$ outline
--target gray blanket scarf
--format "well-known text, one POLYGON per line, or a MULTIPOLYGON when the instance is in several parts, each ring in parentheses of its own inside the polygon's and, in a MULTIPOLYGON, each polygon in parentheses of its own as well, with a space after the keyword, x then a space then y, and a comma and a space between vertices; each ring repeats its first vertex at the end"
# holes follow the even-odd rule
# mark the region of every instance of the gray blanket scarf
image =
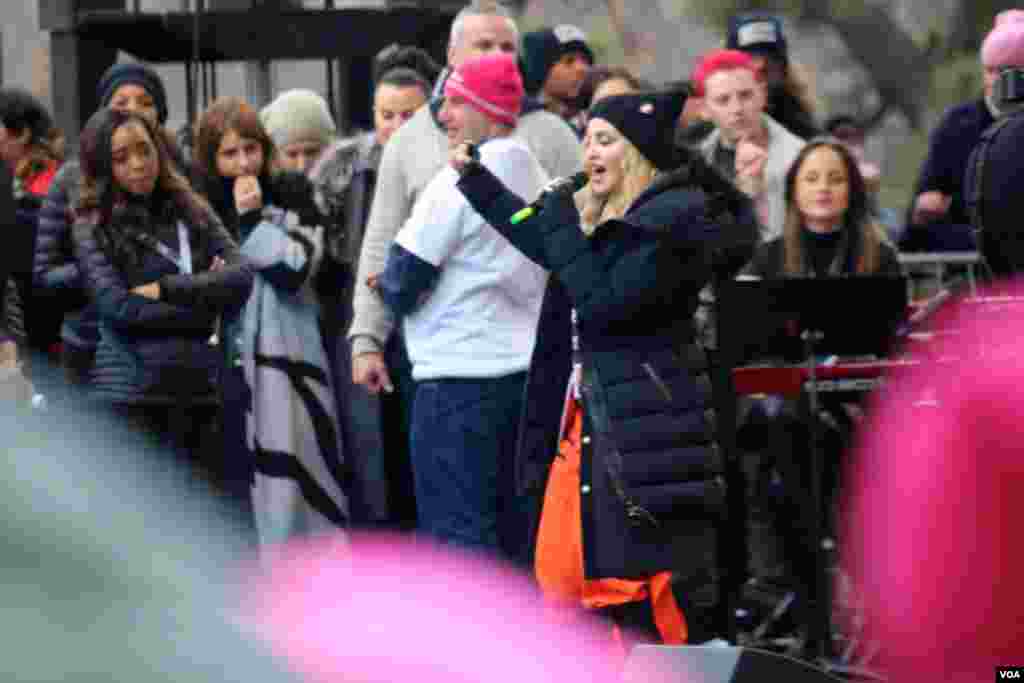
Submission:
POLYGON ((319 328, 319 306, 312 282, 324 253, 323 227, 300 225, 297 214, 266 206, 261 221, 240 248, 258 275, 244 310, 240 342, 243 369, 252 400, 247 417, 248 447, 255 457, 254 509, 261 545, 275 544, 297 535, 331 532, 344 526, 348 518, 348 503, 345 491, 345 464, 328 363, 319 328))

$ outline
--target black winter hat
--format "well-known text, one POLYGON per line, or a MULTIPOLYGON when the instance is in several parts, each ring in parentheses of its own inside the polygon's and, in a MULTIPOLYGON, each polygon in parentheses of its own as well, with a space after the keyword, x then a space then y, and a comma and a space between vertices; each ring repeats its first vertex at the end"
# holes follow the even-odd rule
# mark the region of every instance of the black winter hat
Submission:
POLYGON ((167 95, 162 79, 154 70, 143 64, 135 62, 113 64, 101 78, 97 87, 97 95, 101 106, 108 106, 114 94, 121 85, 132 84, 142 87, 153 99, 157 110, 159 123, 164 126, 168 117, 167 95))
POLYGON ((687 94, 681 90, 642 93, 614 96, 602 99, 592 107, 589 113, 589 119, 601 118, 610 123, 617 129, 650 161, 660 170, 670 170, 679 164, 679 154, 674 143, 678 119, 685 105, 687 94))
POLYGON ((542 88, 553 65, 565 54, 577 51, 583 53, 592 66, 595 60, 594 54, 586 41, 586 34, 576 26, 564 24, 555 27, 528 33, 523 36, 519 64, 524 83, 526 94, 534 95, 542 88))
POLYGON ((770 14, 758 13, 732 15, 729 20, 726 48, 739 50, 752 54, 774 57, 785 63, 788 59, 788 45, 782 30, 782 24, 779 18, 770 14))

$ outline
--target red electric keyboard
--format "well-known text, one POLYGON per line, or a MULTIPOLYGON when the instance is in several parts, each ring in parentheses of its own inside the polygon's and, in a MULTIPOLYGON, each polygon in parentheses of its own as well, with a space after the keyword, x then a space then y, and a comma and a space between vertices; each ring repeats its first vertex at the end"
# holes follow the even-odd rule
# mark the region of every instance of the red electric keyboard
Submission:
MULTIPOLYGON (((920 361, 908 360, 878 360, 874 361, 839 362, 815 367, 815 388, 820 392, 867 392, 875 389, 884 383, 886 376, 893 372, 916 366, 920 361)), ((797 396, 809 386, 810 374, 807 365, 749 365, 735 368, 732 373, 734 387, 737 395, 766 394, 776 394, 788 396, 797 396)))
MULTIPOLYGON (((884 384, 888 375, 920 365, 924 362, 940 364, 956 359, 939 359, 932 356, 929 342, 938 337, 959 334, 957 329, 931 329, 926 331, 912 332, 904 338, 901 356, 897 358, 861 361, 840 361, 829 364, 820 364, 815 367, 815 386, 819 392, 869 392, 884 384)), ((806 389, 810 374, 806 364, 792 365, 757 364, 738 367, 731 372, 736 395, 776 394, 794 397, 806 389)), ((994 316, 1017 314, 1024 309, 1024 297, 991 295, 962 299, 961 305, 975 307, 975 317, 980 313, 994 316)), ((923 323, 938 304, 944 302, 947 297, 937 297, 932 304, 912 303, 908 310, 908 318, 914 323, 923 323)))
MULTIPOLYGON (((893 359, 863 360, 849 360, 826 364, 820 364, 815 367, 815 386, 818 392, 843 392, 864 393, 872 391, 884 384, 886 377, 893 373, 920 365, 922 357, 928 357, 928 343, 934 338, 950 331, 932 331, 911 333, 905 337, 902 357, 893 359)), ((809 387, 810 373, 806 364, 793 365, 785 364, 758 364, 738 367, 731 372, 736 395, 773 394, 796 397, 809 387)), ((943 296, 935 299, 934 303, 915 302, 908 305, 908 319, 912 321, 923 321, 939 305, 949 297, 943 296)), ((991 297, 987 299, 974 298, 967 301, 990 304, 996 299, 991 297)))

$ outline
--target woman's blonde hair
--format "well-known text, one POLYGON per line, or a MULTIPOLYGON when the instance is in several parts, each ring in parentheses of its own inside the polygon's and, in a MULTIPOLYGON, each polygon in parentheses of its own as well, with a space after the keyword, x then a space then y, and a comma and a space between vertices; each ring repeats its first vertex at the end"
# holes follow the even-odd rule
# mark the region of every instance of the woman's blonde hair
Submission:
POLYGON ((587 235, 591 234, 597 226, 608 220, 622 217, 642 192, 648 188, 658 172, 654 164, 649 160, 620 132, 625 144, 625 151, 622 161, 623 180, 620 186, 607 197, 601 198, 594 195, 589 183, 574 196, 581 216, 581 224, 587 235))

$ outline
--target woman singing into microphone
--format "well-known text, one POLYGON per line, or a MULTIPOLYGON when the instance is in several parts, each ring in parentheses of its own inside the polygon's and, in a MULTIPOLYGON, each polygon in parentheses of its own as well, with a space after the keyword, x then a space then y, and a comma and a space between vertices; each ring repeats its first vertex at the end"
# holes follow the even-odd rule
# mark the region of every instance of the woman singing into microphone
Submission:
MULTIPOLYGON (((530 368, 516 460, 516 479, 520 495, 544 496, 534 542, 536 575, 549 602, 598 609, 643 638, 670 643, 687 642, 688 626, 669 586, 670 572, 681 573, 689 589, 687 611, 707 592, 694 577, 711 575, 709 546, 724 494, 707 414, 710 393, 690 355, 697 295, 711 277, 711 248, 722 232, 712 206, 721 203, 699 187, 717 187, 700 161, 682 160, 671 139, 686 95, 678 92, 614 96, 601 101, 592 110, 584 141, 588 184, 572 196, 570 182, 548 192, 533 215, 522 220, 524 202, 470 157, 466 144, 454 149, 452 163, 461 176, 458 187, 477 211, 521 252, 550 272, 530 368)), ((735 195, 724 202, 734 214, 750 211, 735 195)), ((690 641, 709 638, 691 618, 690 641)))

